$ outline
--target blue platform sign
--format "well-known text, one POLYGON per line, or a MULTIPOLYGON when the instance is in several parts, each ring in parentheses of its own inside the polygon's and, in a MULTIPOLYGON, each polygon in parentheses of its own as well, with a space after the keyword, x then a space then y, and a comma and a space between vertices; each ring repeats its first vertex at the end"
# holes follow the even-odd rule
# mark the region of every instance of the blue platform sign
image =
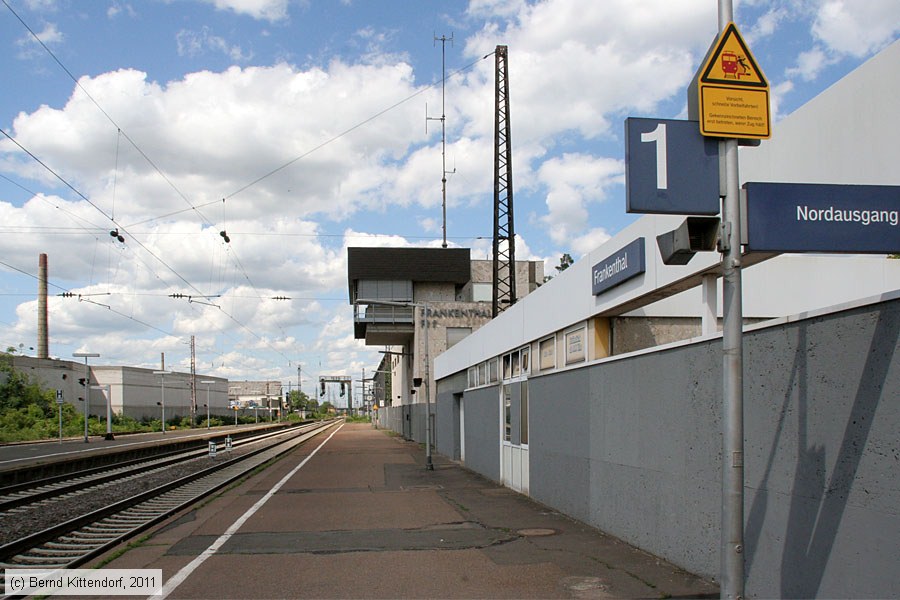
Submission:
POLYGON ((640 274, 645 272, 645 238, 641 237, 631 242, 623 248, 596 264, 592 268, 592 293, 596 296, 640 274))
POLYGON ((770 183, 749 182, 743 186, 746 191, 748 250, 764 252, 891 253, 900 251, 900 186, 770 183))
POLYGON ((720 212, 718 140, 700 135, 698 121, 639 118, 629 118, 625 120, 626 190, 626 209, 628 213, 674 214, 684 215, 716 215, 720 212))

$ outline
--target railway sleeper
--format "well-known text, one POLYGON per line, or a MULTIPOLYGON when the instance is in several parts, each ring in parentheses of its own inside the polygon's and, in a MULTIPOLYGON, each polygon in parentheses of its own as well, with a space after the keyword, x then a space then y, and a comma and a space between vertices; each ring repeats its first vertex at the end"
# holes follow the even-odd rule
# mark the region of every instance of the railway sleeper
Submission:
MULTIPOLYGON (((71 561, 60 562, 59 557, 39 556, 28 554, 24 554, 22 555, 17 555, 11 559, 13 560, 18 567, 27 566, 34 566, 36 565, 47 568, 62 568, 69 564, 71 561), (52 557, 56 559, 51 562, 52 557)), ((16 566, 11 567, 16 569, 16 566)))
POLYGON ((95 548, 100 547, 96 545, 89 546, 85 545, 77 549, 59 549, 43 547, 38 549, 31 550, 29 555, 46 558, 73 557, 78 557, 95 548))
POLYGON ((109 539, 110 535, 109 533, 96 533, 81 531, 76 534, 65 535, 57 538, 59 541, 69 543, 69 542, 78 543, 84 540, 101 539, 105 540, 109 539))
POLYGON ((88 546, 99 547, 100 544, 95 543, 99 540, 94 539, 90 542, 73 540, 72 542, 54 541, 46 543, 43 548, 62 551, 65 550, 83 549, 88 546))
MULTIPOLYGON (((112 525, 103 527, 99 527, 95 525, 84 528, 84 530, 90 533, 102 533, 107 535, 111 534, 126 533, 134 528, 127 527, 117 526, 112 525)), ((75 532, 75 535, 78 535, 78 532, 75 532)))

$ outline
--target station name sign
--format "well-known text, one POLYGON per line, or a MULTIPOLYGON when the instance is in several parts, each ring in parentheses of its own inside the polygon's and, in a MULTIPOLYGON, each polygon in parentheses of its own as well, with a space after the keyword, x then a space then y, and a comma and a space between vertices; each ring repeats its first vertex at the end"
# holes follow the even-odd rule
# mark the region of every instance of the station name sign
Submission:
POLYGON ((775 183, 751 183, 745 183, 747 210, 747 249, 751 251, 776 252, 893 253, 900 251, 900 186, 775 183))
POLYGON ((645 238, 641 237, 636 239, 629 244, 592 267, 592 292, 595 296, 623 283, 646 271, 645 260, 645 238))

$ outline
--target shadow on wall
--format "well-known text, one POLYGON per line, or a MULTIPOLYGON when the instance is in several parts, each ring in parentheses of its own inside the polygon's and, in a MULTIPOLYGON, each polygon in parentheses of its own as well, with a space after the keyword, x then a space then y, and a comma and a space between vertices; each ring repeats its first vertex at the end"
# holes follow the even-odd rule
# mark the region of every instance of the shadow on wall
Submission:
POLYGON ((782 598, 804 598, 817 597, 861 460, 882 394, 900 333, 900 320, 895 312, 889 310, 879 313, 855 397, 844 430, 833 473, 827 479, 826 448, 821 445, 810 445, 808 438, 809 401, 808 332, 809 324, 801 324, 798 330, 798 340, 794 363, 773 442, 759 488, 749 512, 745 543, 748 574, 758 550, 767 510, 769 481, 788 415, 792 413, 791 404, 796 389, 797 441, 798 453, 780 570, 782 598))

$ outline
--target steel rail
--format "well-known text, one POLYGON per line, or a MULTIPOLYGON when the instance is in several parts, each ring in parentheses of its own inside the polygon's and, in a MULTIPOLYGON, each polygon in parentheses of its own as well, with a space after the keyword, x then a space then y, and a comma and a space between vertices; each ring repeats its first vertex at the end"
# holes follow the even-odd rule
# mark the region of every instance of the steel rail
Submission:
MULTIPOLYGON (((205 443, 192 450, 180 450, 162 453, 153 457, 135 459, 100 467, 96 467, 63 475, 58 475, 29 482, 19 483, 0 488, 0 513, 8 512, 20 507, 57 498, 62 498, 75 493, 89 490, 107 483, 122 480, 202 456, 208 454, 208 447, 205 443)), ((270 437, 287 434, 297 428, 302 428, 309 425, 300 425, 293 428, 265 432, 233 441, 232 448, 251 443, 257 443, 270 437)))
POLYGON ((19 568, 40 568, 45 569, 74 568, 103 553, 125 540, 165 519, 277 457, 334 425, 337 419, 318 424, 317 428, 303 433, 296 437, 223 462, 205 470, 189 475, 157 488, 125 499, 93 512, 75 518, 0 547, 0 569, 19 568))

